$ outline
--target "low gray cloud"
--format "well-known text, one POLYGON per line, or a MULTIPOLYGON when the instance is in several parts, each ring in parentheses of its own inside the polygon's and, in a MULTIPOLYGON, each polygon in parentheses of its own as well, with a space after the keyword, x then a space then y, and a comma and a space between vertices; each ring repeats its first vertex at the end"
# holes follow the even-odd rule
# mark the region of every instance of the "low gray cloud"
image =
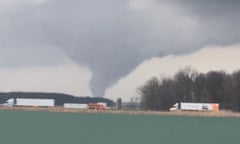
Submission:
POLYGON ((14 48, 27 48, 36 49, 47 46, 61 49, 64 52, 75 61, 90 68, 93 73, 93 77, 91 81, 93 93, 97 96, 102 96, 105 89, 122 77, 129 73, 135 67, 146 59, 156 56, 163 56, 171 53, 180 54, 194 51, 207 45, 220 44, 227 44, 239 42, 240 34, 238 30, 238 25, 239 21, 237 15, 239 7, 239 3, 220 1, 207 2, 209 1, 198 2, 187 0, 181 2, 177 1, 168 2, 160 0, 120 0, 105 0, 101 1, 97 0, 48 0, 36 3, 25 0, 26 2, 17 2, 8 8, 0 6, 1 15, 0 16, 0 48, 14 48))
POLYGON ((55 66, 59 65, 72 63, 72 61, 65 53, 58 49, 51 47, 40 47, 33 49, 35 48, 27 48, 20 47, 16 48, 0 48, 0 68, 22 68, 40 66, 55 66))

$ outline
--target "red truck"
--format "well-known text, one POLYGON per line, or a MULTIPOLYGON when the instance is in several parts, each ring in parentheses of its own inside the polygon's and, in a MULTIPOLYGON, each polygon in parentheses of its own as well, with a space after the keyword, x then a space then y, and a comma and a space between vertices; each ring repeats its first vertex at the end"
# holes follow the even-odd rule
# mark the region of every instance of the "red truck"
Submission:
POLYGON ((96 103, 89 103, 88 106, 89 109, 104 110, 106 110, 106 107, 104 105, 96 103))

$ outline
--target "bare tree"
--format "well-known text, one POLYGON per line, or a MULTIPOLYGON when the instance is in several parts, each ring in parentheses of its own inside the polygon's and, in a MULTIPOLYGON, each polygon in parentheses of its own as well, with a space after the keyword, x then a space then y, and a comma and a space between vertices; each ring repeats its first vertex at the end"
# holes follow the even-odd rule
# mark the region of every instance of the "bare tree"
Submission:
POLYGON ((194 82, 194 92, 195 98, 196 98, 194 102, 208 102, 209 100, 209 94, 207 89, 207 85, 206 81, 207 83, 206 76, 203 74, 199 74, 196 78, 194 82))
POLYGON ((206 78, 207 76, 207 89, 209 93, 210 98, 208 99, 212 102, 217 102, 221 103, 223 99, 222 99, 224 91, 224 86, 225 74, 226 76, 225 72, 221 71, 220 72, 214 71, 207 73, 206 78))
POLYGON ((184 69, 179 71, 175 76, 174 78, 175 82, 175 89, 176 97, 177 97, 179 102, 182 101, 194 101, 195 97, 193 89, 193 85, 195 78, 196 80, 197 72, 189 67, 188 67, 184 69))
POLYGON ((159 88, 159 82, 157 78, 155 77, 153 78, 146 83, 143 87, 139 88, 140 93, 141 97, 141 107, 146 110, 156 110, 160 108, 158 108, 159 106, 159 98, 158 94, 159 88))

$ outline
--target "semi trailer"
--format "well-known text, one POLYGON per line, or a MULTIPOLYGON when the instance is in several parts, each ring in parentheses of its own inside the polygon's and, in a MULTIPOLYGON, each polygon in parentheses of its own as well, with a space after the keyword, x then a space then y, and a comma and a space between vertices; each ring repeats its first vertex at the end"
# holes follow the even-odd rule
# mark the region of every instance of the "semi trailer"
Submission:
POLYGON ((64 103, 64 108, 78 109, 88 109, 88 104, 84 104, 72 103, 64 103))
POLYGON ((98 103, 90 103, 86 104, 76 103, 64 103, 63 107, 65 108, 78 109, 93 109, 102 110, 106 110, 107 108, 107 104, 105 103, 100 102, 98 103))
POLYGON ((179 111, 177 110, 184 111, 219 111, 219 104, 217 103, 193 103, 179 102, 181 103, 177 103, 173 105, 174 106, 169 109, 171 111, 179 111))
POLYGON ((35 99, 31 98, 32 99, 28 98, 10 98, 12 99, 8 99, 5 104, 5 105, 12 106, 19 106, 34 107, 53 107, 55 104, 55 100, 53 99, 37 99, 33 98, 35 99))

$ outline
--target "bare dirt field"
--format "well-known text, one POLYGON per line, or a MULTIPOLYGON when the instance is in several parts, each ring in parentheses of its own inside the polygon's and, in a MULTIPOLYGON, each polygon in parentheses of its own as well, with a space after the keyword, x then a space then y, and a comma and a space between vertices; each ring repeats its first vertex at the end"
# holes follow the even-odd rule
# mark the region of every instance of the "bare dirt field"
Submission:
POLYGON ((11 107, 1 106, 0 109, 1 110, 23 111, 35 111, 54 112, 60 112, 79 113, 94 113, 113 114, 117 114, 136 115, 164 115, 181 116, 185 116, 204 117, 236 117, 240 118, 240 113, 236 112, 228 111, 210 112, 208 111, 177 111, 171 112, 165 111, 167 112, 157 111, 149 111, 131 110, 99 110, 81 109, 72 109, 60 107, 50 107, 46 108, 40 107, 11 107))

